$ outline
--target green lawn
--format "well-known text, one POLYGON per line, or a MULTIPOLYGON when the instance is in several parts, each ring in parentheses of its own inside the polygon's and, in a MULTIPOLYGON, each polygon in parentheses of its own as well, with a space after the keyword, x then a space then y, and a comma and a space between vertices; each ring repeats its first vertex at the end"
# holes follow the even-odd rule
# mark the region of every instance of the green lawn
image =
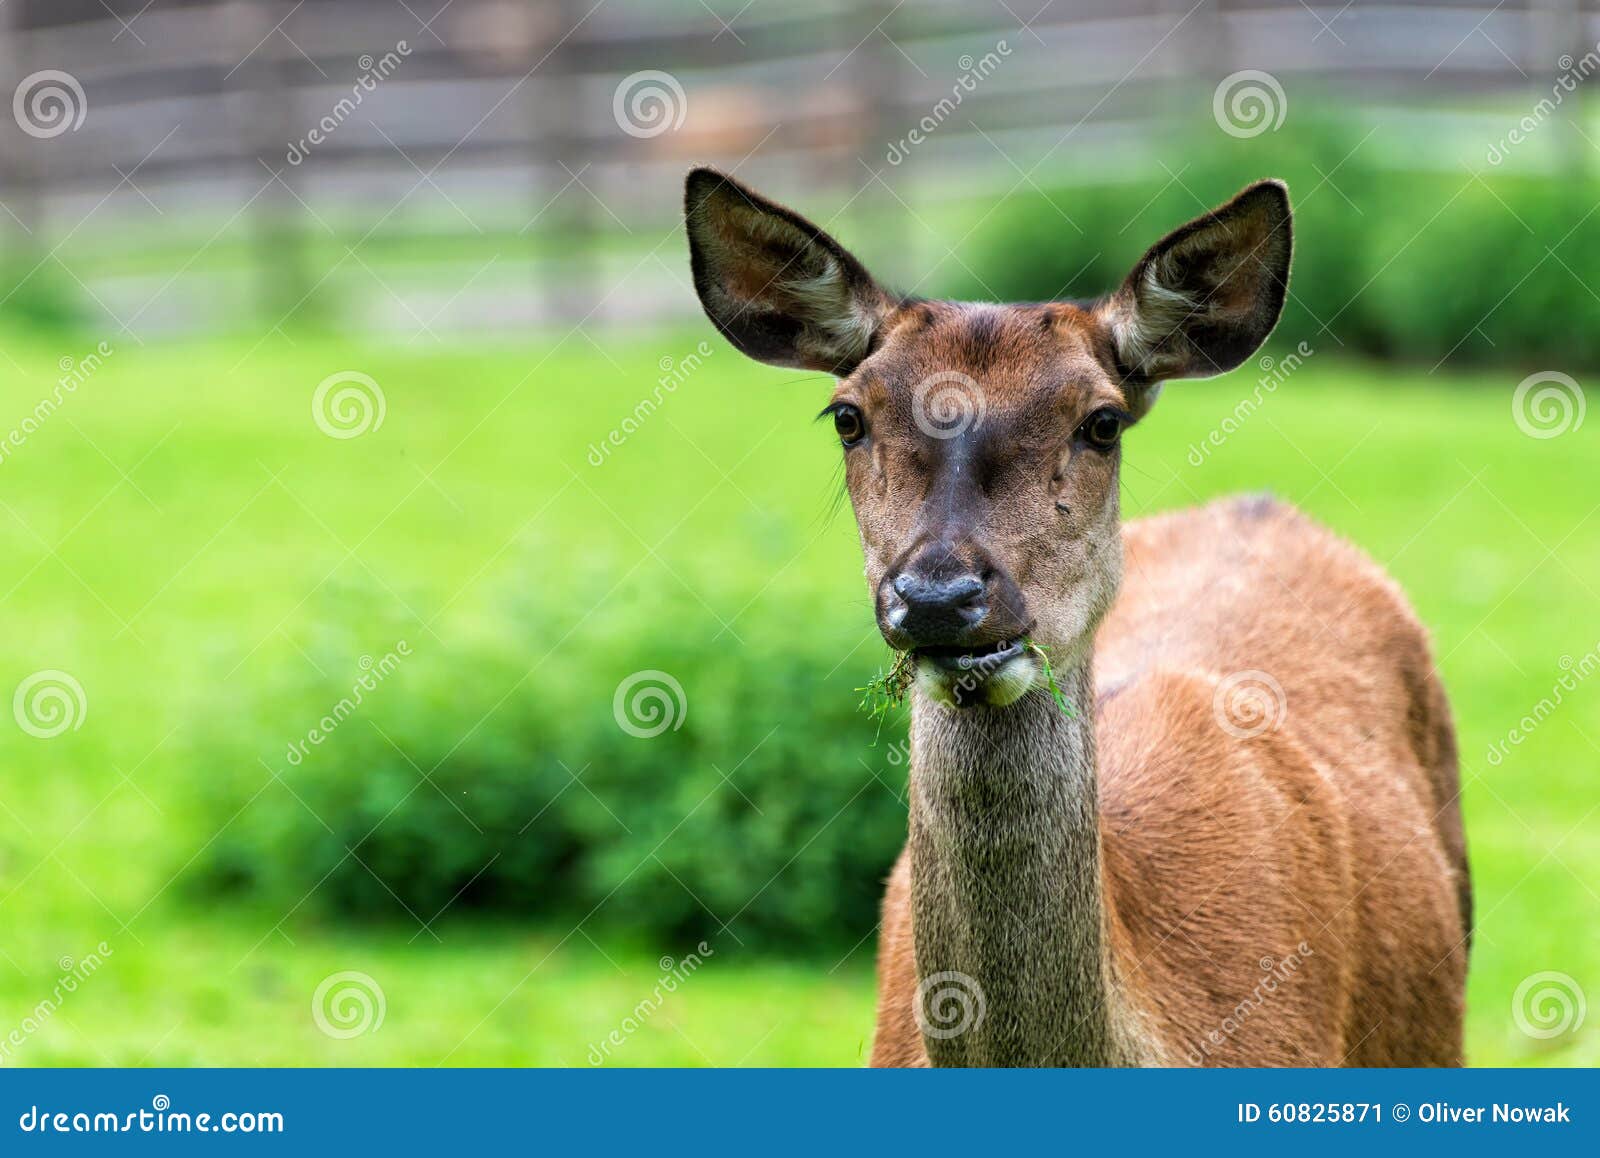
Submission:
MULTIPOLYGON (((65 965, 107 945, 104 963, 0 1064, 586 1064, 590 1048, 633 1014, 679 946, 629 945, 443 913, 430 930, 344 927, 305 908, 231 910, 195 900, 180 874, 209 841, 189 736, 252 710, 276 671, 307 662, 304 632, 324 594, 342 588, 383 592, 372 622, 397 616, 435 641, 477 626, 490 593, 520 582, 536 595, 577 564, 634 569, 669 586, 723 558, 753 579, 708 590, 700 629, 724 622, 757 637, 801 591, 838 609, 817 631, 848 653, 870 628, 849 514, 830 515, 838 479, 829 431, 811 424, 828 382, 750 366, 723 345, 597 468, 587 454, 653 390, 662 358, 683 359, 707 334, 685 330, 626 343, 575 336, 558 345, 335 345, 273 337, 260 345, 124 346, 0 462, 0 693, 42 669, 69 671, 85 691, 81 727, 46 740, 0 726, 0 1040, 53 991, 65 965), (327 375, 354 368, 374 377, 386 396, 383 427, 357 439, 328 438, 311 419, 311 392, 327 375), (382 1028, 345 1041, 319 1031, 309 1009, 319 982, 344 969, 375 977, 386 998, 382 1028)), ((1479 914, 1470 993, 1469 1059, 1478 1065, 1600 1063, 1600 1010, 1578 1031, 1542 1041, 1517 1030, 1511 1000, 1525 977, 1559 970, 1600 1000, 1600 680, 1582 684, 1500 764, 1485 755, 1600 639, 1600 467, 1591 426, 1545 441, 1519 433, 1509 403, 1521 371, 1471 376, 1340 363, 1315 356, 1197 468, 1187 454, 1251 386, 1248 371, 1219 382, 1174 384, 1127 446, 1123 504, 1129 515, 1270 487, 1369 549, 1404 583, 1433 632, 1460 726, 1479 914)), ((610 1064, 858 1065, 871 1034, 871 943, 792 964, 751 957, 725 943, 611 1052, 610 1064)), ((63 356, 81 360, 95 341, 0 340, 0 434, 49 394, 63 356)), ((586 614, 606 615, 604 588, 582 593, 586 614)))

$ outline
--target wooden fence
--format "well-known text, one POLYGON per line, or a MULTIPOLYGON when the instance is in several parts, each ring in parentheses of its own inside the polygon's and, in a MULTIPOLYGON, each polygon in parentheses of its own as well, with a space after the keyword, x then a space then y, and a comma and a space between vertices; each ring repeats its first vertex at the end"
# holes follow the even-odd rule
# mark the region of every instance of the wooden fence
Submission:
POLYGON ((1286 96, 1325 84, 1403 117, 1503 93, 1546 94, 1565 57, 1580 59, 1600 40, 1600 13, 1592 0, 1352 3, 1192 0, 749 0, 275 0, 13 0, 0 6, 0 92, 14 93, 13 118, 0 118, 0 220, 8 301, 59 283, 134 338, 327 309, 337 324, 422 336, 563 322, 650 321, 691 311, 675 224, 680 176, 688 162, 718 162, 775 188, 804 189, 810 203, 846 205, 843 222, 870 223, 878 249, 916 262, 916 237, 888 245, 897 222, 945 198, 993 196, 1018 187, 1147 170, 1150 127, 1210 97, 1224 76, 1262 69, 1286 96))

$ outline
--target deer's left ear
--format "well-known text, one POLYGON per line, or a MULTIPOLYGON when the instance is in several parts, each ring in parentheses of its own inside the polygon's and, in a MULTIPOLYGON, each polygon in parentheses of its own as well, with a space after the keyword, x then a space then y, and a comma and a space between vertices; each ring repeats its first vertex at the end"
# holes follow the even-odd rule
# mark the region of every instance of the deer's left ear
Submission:
POLYGON ((1266 339, 1278 320, 1285 299, 1291 256, 1291 215, 1286 185, 1279 181, 1261 181, 1246 188, 1227 203, 1177 229, 1152 247, 1135 266, 1120 289, 1104 302, 1099 311, 1109 330, 1119 366, 1135 391, 1170 377, 1209 377, 1236 368, 1266 339))
POLYGON ((690 172, 686 186, 686 217, 694 284, 705 311, 723 335, 748 356, 771 364, 847 375, 870 351, 874 335, 894 304, 855 258, 826 233, 802 217, 762 197, 722 173, 703 168, 690 172))

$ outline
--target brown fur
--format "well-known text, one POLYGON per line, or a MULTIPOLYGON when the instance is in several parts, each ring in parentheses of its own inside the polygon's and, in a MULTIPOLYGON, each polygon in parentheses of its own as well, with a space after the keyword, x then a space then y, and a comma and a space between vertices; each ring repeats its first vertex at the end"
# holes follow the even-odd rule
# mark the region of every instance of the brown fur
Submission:
MULTIPOLYGON (((1129 524, 1124 533, 1128 577, 1097 638, 1095 724, 1100 754, 1101 830, 1112 971, 1159 1040, 1159 1058, 1177 1065, 1459 1065, 1470 902, 1451 715, 1433 670, 1424 632, 1391 581, 1365 556, 1280 503, 1237 500, 1129 524), (1212 698, 1219 672, 1269 670, 1286 690, 1282 727, 1248 740, 1232 740, 1212 722, 1212 698), (1219 1044, 1210 1041, 1267 976, 1261 959, 1281 961, 1304 941, 1313 952, 1219 1044)), ((903 853, 888 881, 879 958, 879 1020, 872 1065, 928 1065, 913 1011, 917 980, 909 901, 909 861, 903 853)))
POLYGON ((1120 430, 1148 413, 1165 379, 1225 372, 1249 356, 1275 325, 1285 296, 1291 248, 1287 190, 1263 181, 1158 241, 1113 294, 1094 302, 1012 306, 896 300, 821 229, 717 173, 691 173, 686 204, 696 290, 720 331, 754 358, 836 373, 846 474, 880 629, 891 646, 915 655, 909 843, 889 880, 883 919, 875 1064, 1459 1065, 1471 908, 1452 724, 1422 629, 1395 586, 1361 553, 1271 499, 1245 499, 1120 527, 1120 430), (969 595, 960 619, 909 617, 909 592, 960 581, 969 595), (1016 649, 1022 637, 1048 648, 1061 688, 1079 711, 1068 720, 1039 686, 1039 661, 1016 649), (957 1032, 939 1022, 940 989, 952 980, 967 1001, 957 1032), (1259 683, 1266 718, 1239 717, 1226 692, 1259 683), (965 658, 999 647, 998 665, 969 680, 940 659, 965 658))

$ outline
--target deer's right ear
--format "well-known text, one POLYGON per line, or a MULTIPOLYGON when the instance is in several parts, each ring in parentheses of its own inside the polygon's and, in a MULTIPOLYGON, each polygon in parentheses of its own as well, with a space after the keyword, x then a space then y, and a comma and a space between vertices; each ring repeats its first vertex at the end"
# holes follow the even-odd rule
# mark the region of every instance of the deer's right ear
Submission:
POLYGON ((874 335, 894 304, 854 257, 826 233, 802 217, 763 198, 718 171, 700 167, 687 175, 686 219, 694 284, 704 309, 719 331, 747 356, 772 364, 847 375, 871 351, 874 335))

